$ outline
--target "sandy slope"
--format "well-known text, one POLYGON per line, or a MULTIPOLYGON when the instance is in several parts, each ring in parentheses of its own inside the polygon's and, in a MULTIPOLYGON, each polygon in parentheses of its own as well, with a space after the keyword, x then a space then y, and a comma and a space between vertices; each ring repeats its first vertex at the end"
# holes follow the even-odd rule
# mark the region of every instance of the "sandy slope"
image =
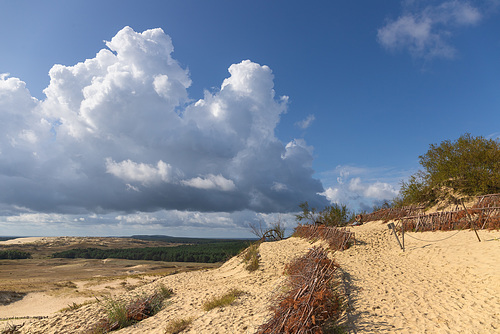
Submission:
POLYGON ((24 238, 19 238, 11 239, 4 241, 0 241, 0 245, 20 245, 28 243, 40 242, 53 240, 57 238, 54 237, 22 237, 24 238))
MULTIPOLYGON (((311 246, 307 241, 294 238, 283 241, 263 244, 260 249, 261 259, 261 268, 252 274, 245 270, 241 259, 235 257, 218 269, 178 274, 165 277, 132 292, 130 296, 138 295, 144 292, 148 294, 152 293, 159 283, 173 289, 175 294, 169 301, 169 306, 156 315, 133 326, 116 332, 117 333, 164 333, 168 322, 177 318, 194 318, 193 324, 186 333, 254 333, 256 329, 270 315, 269 308, 269 301, 283 285, 284 278, 282 274, 285 264, 289 263, 292 259, 306 253, 311 246), (233 287, 246 292, 231 306, 206 312, 202 310, 202 304, 212 297, 223 294, 233 287)), ((21 333, 86 333, 99 320, 105 317, 102 305, 95 304, 85 306, 73 312, 60 313, 50 318, 37 321, 27 324, 22 328, 21 333)))
MULTIPOLYGON (((373 222, 354 228, 358 244, 347 251, 336 253, 335 257, 341 266, 348 295, 349 309, 344 319, 350 333, 497 333, 500 328, 500 267, 498 259, 500 252, 500 232, 479 231, 483 242, 479 243, 472 231, 411 233, 415 237, 427 240, 448 239, 436 242, 420 241, 406 237, 406 253, 401 251, 395 239, 381 222, 373 222)), ((303 240, 292 238, 283 241, 261 245, 261 268, 253 273, 246 272, 240 259, 234 258, 218 269, 178 274, 162 278, 131 293, 131 296, 139 294, 141 289, 150 294, 159 282, 174 289, 175 294, 168 306, 157 315, 115 333, 163 333, 168 322, 176 318, 194 318, 193 324, 185 333, 251 333, 271 315, 268 308, 273 296, 282 288, 284 282, 283 271, 284 265, 294 258, 306 253, 311 244, 303 240), (202 304, 211 297, 222 294, 232 288, 237 288, 247 292, 231 306, 206 312, 202 310, 202 304)), ((102 304, 92 304, 72 312, 58 313, 49 318, 27 324, 22 328, 21 333, 85 333, 99 320, 105 316, 102 304)))
POLYGON ((402 252, 395 238, 382 222, 372 222, 355 228, 356 238, 361 244, 335 256, 345 274, 345 278, 350 286, 350 303, 352 308, 349 313, 350 333, 500 333, 500 231, 479 231, 482 242, 478 241, 473 231, 411 233, 405 237, 406 252, 402 252), (426 241, 420 241, 409 237, 415 237, 426 241))

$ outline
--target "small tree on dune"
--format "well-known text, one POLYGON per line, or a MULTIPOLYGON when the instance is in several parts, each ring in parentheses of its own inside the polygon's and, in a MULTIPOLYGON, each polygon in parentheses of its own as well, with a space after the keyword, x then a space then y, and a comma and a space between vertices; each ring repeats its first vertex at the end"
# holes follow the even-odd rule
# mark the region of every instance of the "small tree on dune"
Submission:
POLYGON ((435 200, 443 187, 449 188, 456 193, 471 196, 500 192, 500 140, 486 139, 481 136, 475 137, 467 133, 454 141, 446 140, 438 144, 431 144, 428 151, 423 155, 419 157, 420 163, 424 169, 411 176, 408 181, 403 181, 401 186, 400 195, 395 201, 397 206, 409 205, 419 203, 429 204, 435 200))
POLYGON ((329 206, 326 206, 323 210, 319 211, 315 208, 310 208, 307 201, 300 204, 299 206, 302 210, 302 213, 296 215, 297 222, 303 222, 311 224, 315 223, 319 223, 324 224, 328 226, 344 226, 348 224, 348 222, 353 220, 355 215, 345 204, 339 204, 335 203, 329 206))

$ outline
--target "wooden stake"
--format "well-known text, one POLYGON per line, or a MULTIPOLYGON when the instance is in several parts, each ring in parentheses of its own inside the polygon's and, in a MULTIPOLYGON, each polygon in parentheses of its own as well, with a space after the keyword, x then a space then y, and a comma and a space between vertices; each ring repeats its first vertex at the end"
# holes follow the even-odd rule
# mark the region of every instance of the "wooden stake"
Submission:
POLYGON ((481 241, 481 240, 474 225, 474 223, 473 223, 471 218, 464 204, 462 198, 461 200, 462 206, 463 206, 466 213, 469 219, 469 221, 479 241, 480 243, 481 241))
POLYGON ((401 249, 404 249, 396 233, 395 227, 393 223, 389 223, 391 224, 388 224, 388 228, 391 229, 392 229, 397 240, 399 245, 400 245, 401 249))
POLYGON ((404 237, 405 231, 405 226, 404 222, 400 222, 402 223, 402 248, 404 253, 405 249, 405 241, 404 237))

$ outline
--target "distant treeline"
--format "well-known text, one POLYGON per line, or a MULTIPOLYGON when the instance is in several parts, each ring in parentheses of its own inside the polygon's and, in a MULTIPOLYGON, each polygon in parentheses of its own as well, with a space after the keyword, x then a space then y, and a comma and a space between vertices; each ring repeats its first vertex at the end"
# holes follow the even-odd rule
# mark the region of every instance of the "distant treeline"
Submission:
POLYGON ((4 236, 0 236, 0 241, 5 241, 18 238, 20 237, 14 237, 4 236))
POLYGON ((52 254, 52 258, 76 258, 99 259, 113 258, 135 260, 147 260, 171 262, 188 262, 211 263, 224 261, 238 253, 250 244, 246 241, 234 241, 232 242, 223 242, 207 244, 191 245, 184 245, 173 247, 151 247, 143 248, 111 249, 81 248, 68 250, 52 254))
POLYGON ((180 237, 175 237, 164 235, 134 235, 129 238, 150 241, 160 241, 172 243, 193 244, 223 243, 232 242, 248 241, 249 240, 235 239, 220 239, 202 238, 180 237))
POLYGON ((31 254, 28 252, 21 251, 17 250, 0 250, 0 259, 27 259, 31 258, 31 254))

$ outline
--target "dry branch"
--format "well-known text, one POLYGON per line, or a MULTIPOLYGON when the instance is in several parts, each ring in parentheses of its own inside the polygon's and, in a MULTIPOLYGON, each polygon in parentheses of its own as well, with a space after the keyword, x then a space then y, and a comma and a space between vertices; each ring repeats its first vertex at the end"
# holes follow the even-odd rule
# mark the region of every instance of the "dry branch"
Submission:
POLYGON ((286 272, 289 276, 289 283, 291 290, 285 295, 279 297, 279 305, 273 309, 275 315, 267 323, 259 327, 258 334, 271 333, 317 334, 323 333, 322 326, 328 321, 333 321, 339 319, 341 312, 341 299, 335 288, 333 281, 335 270, 339 267, 333 261, 328 258, 327 252, 321 248, 314 247, 304 256, 295 260, 287 266, 286 272))

